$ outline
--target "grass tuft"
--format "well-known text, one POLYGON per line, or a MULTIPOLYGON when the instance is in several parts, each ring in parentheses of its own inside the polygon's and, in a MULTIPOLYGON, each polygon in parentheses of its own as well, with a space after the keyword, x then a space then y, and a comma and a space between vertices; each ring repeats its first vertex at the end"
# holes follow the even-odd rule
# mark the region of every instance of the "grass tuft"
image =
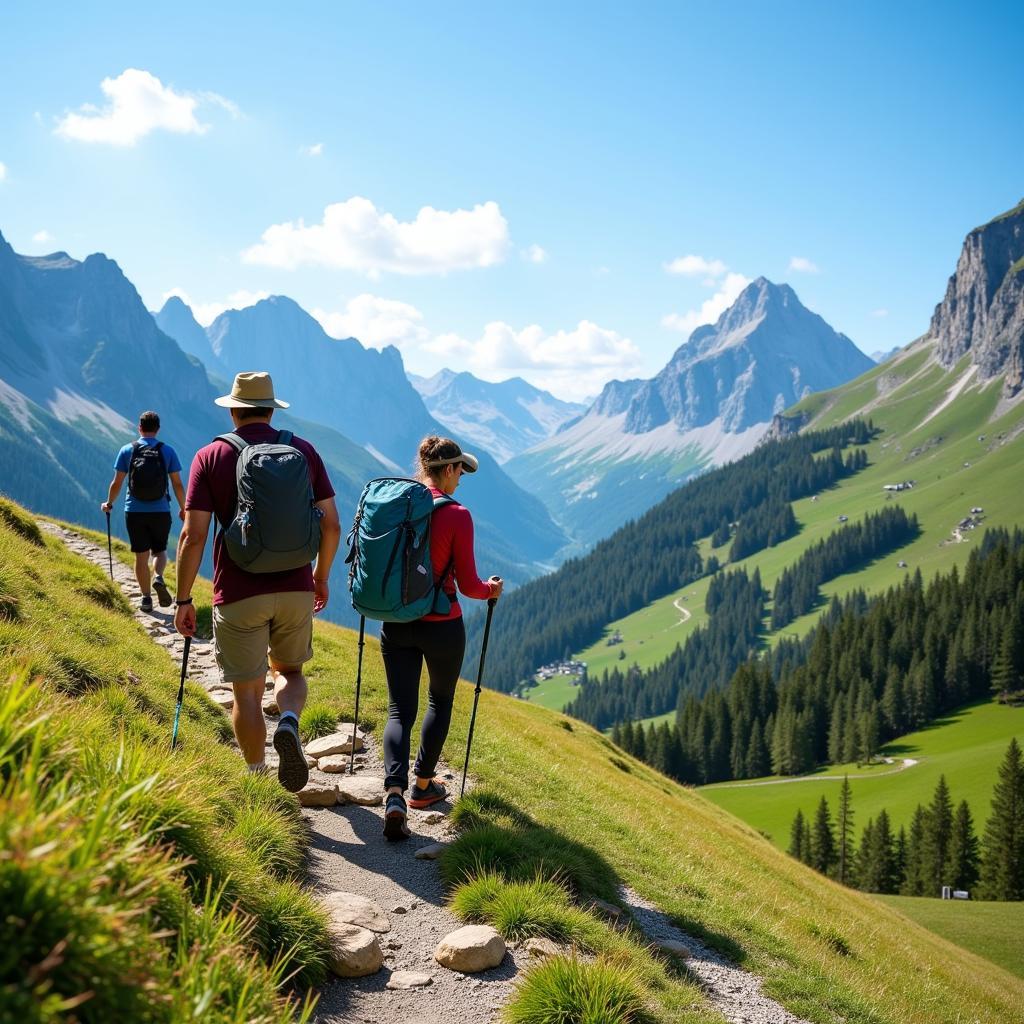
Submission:
POLYGON ((8 499, 0 497, 0 524, 31 544, 37 547, 45 547, 45 542, 37 524, 28 512, 8 499))
POLYGON ((325 701, 315 701, 308 704, 303 711, 300 718, 300 730, 304 743, 315 739, 332 733, 337 729, 338 717, 333 707, 325 701))

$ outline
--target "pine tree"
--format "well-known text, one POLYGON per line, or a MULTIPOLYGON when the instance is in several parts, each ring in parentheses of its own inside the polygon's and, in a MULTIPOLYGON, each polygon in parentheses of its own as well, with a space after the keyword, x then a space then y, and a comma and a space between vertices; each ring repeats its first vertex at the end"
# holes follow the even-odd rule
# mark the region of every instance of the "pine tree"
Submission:
POLYGON ((907 863, 907 836, 905 828, 901 825, 894 844, 894 856, 893 867, 894 887, 891 892, 903 892, 907 863))
POLYGON ((897 855, 887 811, 883 809, 876 820, 871 838, 870 853, 870 886, 861 885, 870 891, 882 893, 895 893, 899 885, 899 876, 897 864, 897 855))
POLYGON ((857 887, 866 891, 874 891, 873 884, 872 848, 875 825, 873 819, 869 819, 862 832, 861 841, 856 854, 854 875, 856 880, 857 887))
POLYGON ((981 890, 985 898, 995 900, 1024 900, 1024 767, 1022 763, 1020 747, 1014 737, 1010 743, 1000 769, 993 793, 990 816, 986 825, 982 846, 981 890))
POLYGON ((955 888, 969 890, 977 883, 979 867, 979 845, 974 830, 972 818, 966 800, 961 800, 954 817, 948 860, 949 883, 955 888))
POLYGON ((844 776, 844 780, 840 790, 839 803, 837 815, 838 865, 838 879, 841 884, 849 884, 849 877, 853 864, 853 825, 852 796, 848 776, 844 776))
POLYGON ((811 832, 810 862, 812 867, 824 874, 828 874, 835 862, 836 856, 835 839, 831 817, 827 801, 824 794, 819 802, 811 832))
POLYGON ((802 810, 798 810, 791 825, 790 841, 788 853, 795 858, 801 861, 805 860, 804 839, 805 822, 802 810))
POLYGON ((926 895, 923 849, 926 820, 926 812, 919 803, 915 810, 904 846, 905 850, 903 880, 901 891, 902 895, 919 896, 926 895))
POLYGON ((951 884, 948 878, 948 861, 953 828, 953 807, 945 776, 941 775, 936 787, 931 804, 926 813, 921 862, 922 878, 925 888, 924 895, 938 896, 943 886, 951 884))

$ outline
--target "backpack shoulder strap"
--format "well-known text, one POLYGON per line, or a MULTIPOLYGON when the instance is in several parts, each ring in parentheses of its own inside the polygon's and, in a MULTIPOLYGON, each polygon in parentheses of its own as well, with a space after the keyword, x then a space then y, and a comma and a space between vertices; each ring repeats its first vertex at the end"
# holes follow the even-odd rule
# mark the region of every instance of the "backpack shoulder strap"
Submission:
POLYGON ((444 506, 450 504, 455 504, 458 502, 451 495, 443 494, 433 499, 433 510, 435 511, 444 506))
POLYGON ((243 450, 250 445, 247 441, 235 432, 229 432, 218 436, 213 440, 220 440, 227 443, 240 454, 243 450))
POLYGON ((294 436, 292 432, 287 430, 281 430, 278 434, 277 443, 281 445, 287 445, 291 446, 294 436))
POLYGON ((133 458, 136 453, 144 446, 144 442, 137 440, 132 442, 131 449, 131 457, 133 458))
POLYGON ((162 441, 158 441, 154 447, 157 451, 162 451, 164 444, 162 441))

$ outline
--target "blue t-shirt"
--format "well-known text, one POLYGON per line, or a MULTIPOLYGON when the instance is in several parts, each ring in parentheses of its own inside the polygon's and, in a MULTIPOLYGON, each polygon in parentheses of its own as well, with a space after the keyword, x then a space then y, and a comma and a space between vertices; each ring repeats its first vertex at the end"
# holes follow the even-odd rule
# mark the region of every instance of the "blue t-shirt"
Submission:
MULTIPOLYGON (((158 500, 146 501, 133 498, 125 479, 125 504, 124 509, 126 513, 151 512, 170 512, 170 503, 168 495, 158 500)), ((161 450, 168 474, 182 471, 178 456, 172 447, 165 443, 161 450)), ((121 448, 116 459, 114 469, 127 474, 129 470, 133 446, 129 444, 121 448)), ((140 437, 138 441, 152 447, 158 443, 158 439, 151 437, 140 437)))

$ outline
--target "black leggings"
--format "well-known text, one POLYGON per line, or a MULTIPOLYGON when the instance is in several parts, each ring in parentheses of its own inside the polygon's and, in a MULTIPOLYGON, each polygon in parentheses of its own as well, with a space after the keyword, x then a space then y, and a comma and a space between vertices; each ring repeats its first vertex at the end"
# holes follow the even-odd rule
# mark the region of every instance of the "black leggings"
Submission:
POLYGON ((414 769, 417 777, 432 777, 448 733, 455 693, 465 650, 465 628, 461 616, 454 619, 435 621, 418 620, 406 623, 383 623, 381 634, 381 649, 389 690, 389 715, 383 737, 385 769, 385 787, 399 786, 404 791, 408 786, 408 769, 412 731, 417 713, 421 670, 425 659, 429 676, 429 700, 421 731, 421 742, 414 769))

